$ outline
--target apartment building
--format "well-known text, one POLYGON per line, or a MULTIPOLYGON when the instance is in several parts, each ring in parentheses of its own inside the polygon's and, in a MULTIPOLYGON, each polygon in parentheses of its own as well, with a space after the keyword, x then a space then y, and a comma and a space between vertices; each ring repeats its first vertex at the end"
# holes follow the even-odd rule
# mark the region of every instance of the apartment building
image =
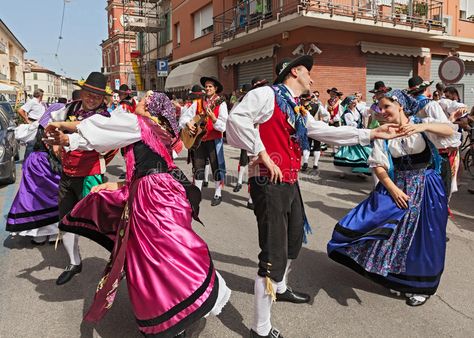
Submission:
POLYGON ((22 97, 24 89, 24 78, 23 74, 24 70, 24 54, 27 52, 25 48, 1 19, 0 20, 0 93, 5 94, 13 101, 22 97))
POLYGON ((179 91, 189 88, 203 75, 217 75, 224 84, 226 94, 237 88, 258 74, 273 80, 275 64, 284 57, 311 53, 315 60, 312 75, 314 88, 321 92, 323 100, 327 98, 325 89, 335 87, 347 94, 357 90, 366 93, 366 99, 371 100, 369 91, 377 80, 384 80, 387 85, 396 88, 407 88, 407 79, 415 74, 439 82, 438 67, 446 56, 456 53, 464 61, 465 75, 457 85, 465 102, 474 106, 474 2, 467 0, 294 0, 225 0, 221 1, 199 0, 171 0, 172 16, 173 55, 170 64, 173 68, 166 81, 166 90, 179 91))
POLYGON ((55 73, 55 72, 42 66, 35 60, 25 60, 25 90, 28 95, 32 95, 35 89, 42 89, 44 92, 43 100, 48 103, 56 102, 61 97, 69 99, 72 97, 72 93, 74 89, 80 89, 73 84, 77 81, 70 78, 65 77, 55 73))

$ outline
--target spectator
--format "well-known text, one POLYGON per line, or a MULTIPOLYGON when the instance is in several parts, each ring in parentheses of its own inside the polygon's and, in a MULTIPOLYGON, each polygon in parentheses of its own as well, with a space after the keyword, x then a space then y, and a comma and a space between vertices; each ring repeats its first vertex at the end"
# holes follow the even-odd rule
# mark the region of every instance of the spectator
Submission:
POLYGON ((449 86, 444 89, 444 94, 446 98, 454 101, 461 102, 459 93, 457 89, 453 86, 449 86))

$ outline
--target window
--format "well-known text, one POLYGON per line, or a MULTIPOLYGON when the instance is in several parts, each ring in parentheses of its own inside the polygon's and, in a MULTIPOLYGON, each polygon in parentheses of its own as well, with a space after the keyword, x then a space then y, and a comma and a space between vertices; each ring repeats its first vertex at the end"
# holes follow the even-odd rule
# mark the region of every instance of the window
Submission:
POLYGON ((176 37, 175 39, 177 46, 180 46, 180 24, 178 23, 176 24, 175 25, 175 33, 176 37))
POLYGON ((213 31, 213 9, 212 3, 200 10, 194 13, 193 17, 194 23, 194 38, 198 38, 213 31))
POLYGON ((38 80, 38 74, 37 73, 33 73, 33 80, 38 80))
POLYGON ((474 4, 470 3, 472 2, 468 0, 460 0, 460 7, 459 5, 460 13, 460 19, 464 19, 473 20, 474 22, 474 4))
POLYGON ((38 89, 38 85, 36 83, 34 86, 34 90, 37 90, 38 89))
POLYGON ((117 46, 115 49, 115 65, 119 65, 120 61, 119 63, 119 50, 117 46))

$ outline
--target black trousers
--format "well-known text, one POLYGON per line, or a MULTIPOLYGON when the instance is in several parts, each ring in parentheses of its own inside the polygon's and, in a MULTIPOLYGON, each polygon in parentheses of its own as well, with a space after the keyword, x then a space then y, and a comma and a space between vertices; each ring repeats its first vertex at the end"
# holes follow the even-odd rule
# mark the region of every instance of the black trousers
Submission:
POLYGON ((448 155, 449 154, 440 154, 442 159, 441 164, 441 171, 440 175, 442 179, 446 194, 449 197, 451 193, 452 175, 452 170, 448 155))
POLYGON ((61 177, 59 184, 59 214, 60 220, 71 211, 78 202, 82 199, 83 185, 84 181, 84 177, 71 177, 64 174, 61 177))
POLYGON ((249 162, 249 158, 246 150, 241 150, 240 154, 239 163, 240 166, 247 166, 249 162))
POLYGON ((216 146, 214 140, 210 140, 201 143, 199 147, 193 152, 192 160, 193 164, 193 172, 195 180, 204 180, 205 168, 207 158, 211 167, 213 177, 215 181, 220 181, 220 171, 217 156, 216 146))
POLYGON ((270 183, 268 177, 253 177, 249 179, 250 185, 250 192, 254 205, 254 213, 257 219, 258 228, 259 244, 261 251, 258 256, 259 260, 259 266, 258 275, 264 277, 269 277, 274 281, 279 282, 283 280, 284 275, 288 259, 296 259, 300 251, 302 245, 304 232, 304 211, 298 183, 293 184, 283 183, 276 184, 270 183))

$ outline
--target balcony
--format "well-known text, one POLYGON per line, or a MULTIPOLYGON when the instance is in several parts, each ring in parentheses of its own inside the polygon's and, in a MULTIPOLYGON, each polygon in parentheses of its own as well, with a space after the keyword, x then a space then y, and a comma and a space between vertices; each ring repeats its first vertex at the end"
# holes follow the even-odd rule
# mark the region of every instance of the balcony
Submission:
POLYGON ((10 63, 16 65, 14 66, 18 66, 20 65, 20 61, 19 58, 13 55, 11 55, 9 59, 9 61, 10 63))
POLYGON ((4 43, 0 42, 0 54, 7 54, 7 47, 4 43))
POLYGON ((274 34, 307 26, 311 26, 361 32, 405 36, 420 37, 427 34, 434 35, 442 35, 444 31, 443 18, 443 0, 243 0, 236 6, 214 17, 214 44, 219 46, 231 41, 259 31, 268 33, 260 33, 260 38, 265 38, 274 34))

